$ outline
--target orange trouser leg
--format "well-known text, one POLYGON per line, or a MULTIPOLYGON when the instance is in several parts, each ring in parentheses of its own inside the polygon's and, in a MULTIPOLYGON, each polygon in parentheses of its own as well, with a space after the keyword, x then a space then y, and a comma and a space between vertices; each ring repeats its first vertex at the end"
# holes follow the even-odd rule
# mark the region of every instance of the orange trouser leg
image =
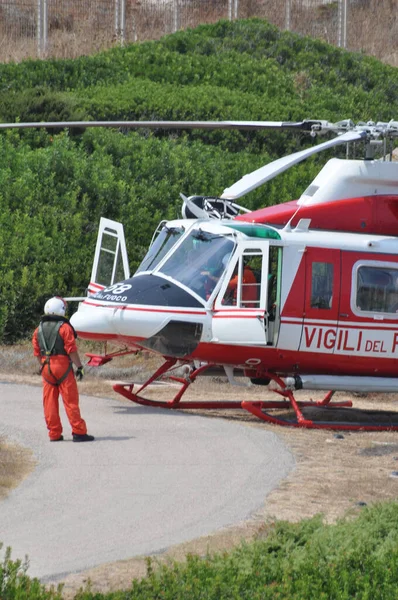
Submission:
POLYGON ((63 401, 66 413, 72 429, 72 433, 82 435, 87 434, 87 429, 85 421, 81 417, 79 406, 79 395, 76 380, 72 370, 71 370, 66 378, 59 386, 59 390, 61 394, 63 401))
POLYGON ((59 415, 59 390, 57 386, 54 386, 48 383, 43 379, 43 406, 45 419, 50 439, 58 439, 62 433, 62 424, 59 415))

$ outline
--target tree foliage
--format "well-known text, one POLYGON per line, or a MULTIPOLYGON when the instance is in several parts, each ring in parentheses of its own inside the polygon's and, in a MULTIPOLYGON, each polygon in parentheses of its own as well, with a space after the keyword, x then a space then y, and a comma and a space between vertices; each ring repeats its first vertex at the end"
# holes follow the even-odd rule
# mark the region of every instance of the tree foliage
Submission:
MULTIPOLYGON (((218 195, 243 175, 284 154, 298 150, 313 142, 306 137, 283 134, 228 131, 129 131, 78 129, 62 131, 33 130, 0 132, 0 342, 11 342, 30 334, 42 310, 44 299, 54 294, 81 295, 88 284, 100 216, 124 222, 132 272, 138 266, 159 220, 180 216, 180 193, 218 195)), ((356 120, 389 120, 398 116, 398 70, 365 56, 339 50, 323 42, 280 31, 263 20, 224 21, 167 36, 158 41, 132 45, 73 60, 28 61, 0 65, 0 120, 4 122, 107 119, 158 120, 297 120, 315 118, 337 121, 347 117, 356 120)), ((310 159, 247 196, 244 202, 250 209, 298 198, 326 159, 326 155, 310 159)))

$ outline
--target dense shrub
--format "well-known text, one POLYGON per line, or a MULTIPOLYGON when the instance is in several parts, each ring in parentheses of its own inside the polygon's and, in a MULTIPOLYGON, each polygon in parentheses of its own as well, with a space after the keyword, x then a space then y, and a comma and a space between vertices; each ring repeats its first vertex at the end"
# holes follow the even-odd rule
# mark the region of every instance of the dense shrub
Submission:
MULTIPOLYGON (((157 565, 150 558, 147 562, 147 576, 140 580, 134 580, 129 590, 103 594, 91 592, 89 587, 77 593, 75 600, 262 600, 270 599, 299 600, 313 598, 324 600, 392 600, 397 597, 398 581, 398 503, 392 502, 365 508, 356 519, 343 519, 334 525, 324 525, 320 516, 294 524, 283 522, 268 525, 261 537, 254 542, 243 544, 230 552, 203 557, 189 555, 185 562, 157 565)), ((60 600, 62 589, 45 591, 37 580, 30 580, 26 572, 27 566, 11 560, 9 551, 0 569, 0 597, 4 600, 60 600)))
MULTIPOLYGON (((89 280, 99 216, 122 220, 126 229, 132 272, 138 266, 158 221, 180 215, 180 193, 217 195, 243 175, 280 156, 316 142, 305 137, 271 132, 208 131, 136 132, 74 129, 67 132, 37 130, 3 131, 0 136, 0 342, 10 342, 29 334, 38 318, 45 298, 52 294, 82 295, 89 280)), ((0 120, 6 122, 25 121, 96 120, 299 120, 306 118, 369 120, 388 120, 398 113, 398 70, 359 54, 348 53, 322 42, 278 30, 261 19, 203 25, 192 31, 182 31, 157 41, 138 44, 72 60, 29 61, 0 65, 0 120)), ((242 199, 250 209, 298 198, 331 153, 310 159, 242 199)), ((344 148, 335 151, 342 156, 344 148)))
MULTIPOLYGON (((37 578, 30 578, 27 573, 29 564, 28 560, 22 561, 20 559, 12 560, 11 555, 11 549, 7 548, 4 554, 3 560, 0 564, 0 596, 1 600, 62 600, 62 586, 46 590, 37 578)), ((2 548, 2 543, 0 543, 0 551, 2 548)))
POLYGON ((188 556, 186 563, 179 563, 155 569, 149 560, 148 576, 141 581, 134 581, 130 591, 111 593, 105 596, 84 592, 78 595, 78 600, 99 600, 105 597, 109 600, 233 600, 273 600, 277 599, 296 600, 315 598, 322 600, 383 599, 395 599, 398 582, 398 530, 396 526, 398 514, 398 504, 392 503, 366 509, 356 521, 343 520, 336 525, 323 525, 320 517, 294 524, 280 522, 274 525, 264 539, 245 545, 231 552, 208 557, 188 556))

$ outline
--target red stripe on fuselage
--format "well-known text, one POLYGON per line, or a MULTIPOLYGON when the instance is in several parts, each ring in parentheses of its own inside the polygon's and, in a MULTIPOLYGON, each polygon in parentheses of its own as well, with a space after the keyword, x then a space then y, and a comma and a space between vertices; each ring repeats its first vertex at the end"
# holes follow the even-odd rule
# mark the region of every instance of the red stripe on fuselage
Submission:
POLYGON ((90 301, 85 300, 83 303, 90 306, 101 308, 112 309, 118 308, 122 310, 141 312, 159 313, 163 313, 189 315, 199 315, 201 316, 206 315, 206 312, 201 310, 199 311, 193 311, 177 309, 176 310, 170 309, 166 309, 158 307, 154 308, 140 307, 126 305, 112 304, 101 304, 90 301))
POLYGON ((217 314, 214 314, 213 317, 215 319, 258 319, 259 316, 263 318, 264 313, 252 314, 243 313, 238 313, 217 314))

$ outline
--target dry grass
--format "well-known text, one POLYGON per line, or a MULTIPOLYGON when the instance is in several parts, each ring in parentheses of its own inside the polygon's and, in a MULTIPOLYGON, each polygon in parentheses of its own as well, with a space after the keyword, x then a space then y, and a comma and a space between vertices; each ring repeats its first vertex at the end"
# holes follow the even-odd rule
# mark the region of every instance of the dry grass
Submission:
POLYGON ((25 477, 31 472, 34 467, 34 462, 32 453, 28 450, 10 443, 5 440, 0 439, 0 500, 3 500, 9 493, 13 489, 18 486, 25 477))
MULTIPOLYGON (((17 487, 26 476, 31 472, 34 467, 34 461, 32 451, 13 444, 6 440, 0 438, 0 500, 4 499, 13 488, 17 487)), ((13 373, 21 368, 25 369, 24 361, 29 360, 27 349, 27 345, 15 347, 4 347, 0 353, 0 371, 4 368, 8 371, 13 378, 13 373)), ((0 379, 9 380, 9 376, 6 371, 3 378, 0 373, 0 379)))
MULTIPOLYGON (((114 3, 106 5, 99 1, 76 3, 71 0, 48 3, 48 29, 47 48, 39 54, 41 58, 74 58, 78 56, 91 54, 120 43, 121 30, 115 31, 114 3)), ((127 1, 124 34, 125 43, 155 39, 179 29, 194 27, 202 23, 211 23, 223 18, 229 18, 227 0, 188 0, 180 3, 177 17, 174 12, 173 2, 127 1)), ((347 18, 347 49, 366 53, 393 65, 398 66, 398 19, 395 0, 364 0, 360 2, 350 3, 347 18)), ((0 6, 0 62, 6 62, 38 57, 34 14, 36 7, 30 9, 18 2, 4 2, 0 6)), ((291 3, 290 28, 294 32, 322 39, 337 46, 339 40, 338 3, 309 2, 296 0, 291 3)), ((277 0, 239 0, 238 18, 263 17, 283 30, 286 25, 285 2, 277 0)))

